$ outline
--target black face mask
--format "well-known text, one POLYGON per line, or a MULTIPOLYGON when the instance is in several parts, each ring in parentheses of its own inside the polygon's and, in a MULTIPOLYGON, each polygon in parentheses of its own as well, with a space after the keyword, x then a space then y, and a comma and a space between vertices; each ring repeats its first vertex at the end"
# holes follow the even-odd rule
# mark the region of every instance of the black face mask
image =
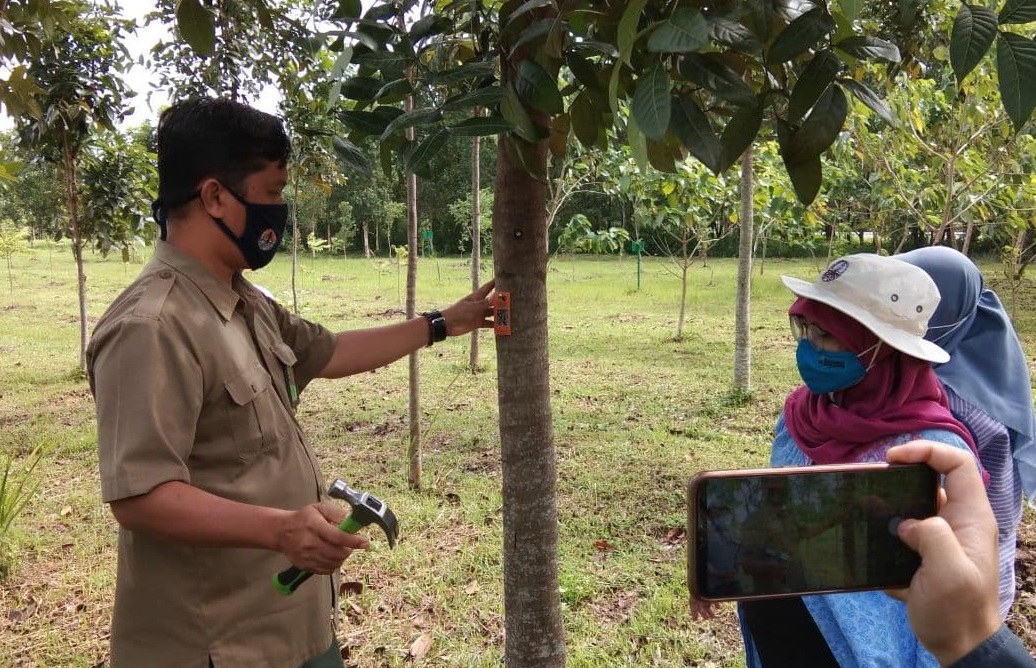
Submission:
POLYGON ((250 202, 232 189, 226 188, 244 207, 246 212, 245 225, 241 237, 236 237, 231 229, 221 219, 213 218, 218 226, 240 250, 250 269, 255 270, 265 267, 274 257, 281 244, 289 213, 288 206, 284 204, 259 204, 250 202))
MULTIPOLYGON (((246 209, 245 228, 241 237, 237 237, 221 218, 213 218, 217 225, 241 252, 250 269, 256 270, 266 266, 274 257, 281 244, 289 213, 287 204, 258 204, 247 201, 244 197, 233 190, 224 186, 246 209)), ((167 232, 168 205, 160 200, 155 200, 152 206, 152 213, 161 230, 161 239, 165 241, 167 232)), ((199 189, 175 205, 180 206, 200 195, 199 189)))

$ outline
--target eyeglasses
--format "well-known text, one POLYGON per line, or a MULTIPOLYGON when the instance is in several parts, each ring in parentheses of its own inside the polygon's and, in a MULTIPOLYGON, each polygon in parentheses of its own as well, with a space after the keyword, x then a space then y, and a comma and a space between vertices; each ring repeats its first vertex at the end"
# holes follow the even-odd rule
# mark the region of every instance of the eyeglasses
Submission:
POLYGON ((838 345, 837 341, 832 335, 815 324, 800 316, 794 315, 790 315, 789 320, 792 336, 797 340, 801 340, 806 339, 817 348, 828 348, 838 345))

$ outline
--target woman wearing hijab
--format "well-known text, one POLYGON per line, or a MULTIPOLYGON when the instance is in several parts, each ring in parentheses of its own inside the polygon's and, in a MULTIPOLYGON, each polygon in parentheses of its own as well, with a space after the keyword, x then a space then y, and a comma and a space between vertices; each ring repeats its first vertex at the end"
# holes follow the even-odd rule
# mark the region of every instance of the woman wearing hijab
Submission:
POLYGON ((934 365, 934 369, 946 392, 951 412, 967 426, 975 441, 979 457, 990 478, 987 494, 997 520, 1000 571, 999 598, 1001 620, 1006 618, 1014 599, 1017 528, 1022 516, 1021 496, 1031 500, 1036 490, 1036 419, 1027 361, 1009 317, 995 292, 985 288, 981 272, 968 257, 951 248, 938 246, 918 249, 894 257, 923 269, 936 283, 942 298, 929 323, 925 338, 937 344, 951 354, 948 362, 934 365))
MULTIPOLYGON (((888 448, 915 439, 938 441, 975 452, 974 442, 966 427, 951 414, 944 391, 930 364, 947 362, 949 354, 923 337, 939 302, 939 290, 924 271, 898 260, 871 254, 855 254, 833 261, 814 283, 784 275, 783 282, 797 297, 789 310, 793 334, 798 340, 796 359, 804 384, 790 394, 776 426, 770 464, 776 467, 858 462, 884 462, 888 448)), ((939 663, 918 641, 909 624, 905 604, 878 590, 740 603, 738 607, 749 668, 795 666, 857 668, 886 666, 890 668, 935 667, 939 663)))

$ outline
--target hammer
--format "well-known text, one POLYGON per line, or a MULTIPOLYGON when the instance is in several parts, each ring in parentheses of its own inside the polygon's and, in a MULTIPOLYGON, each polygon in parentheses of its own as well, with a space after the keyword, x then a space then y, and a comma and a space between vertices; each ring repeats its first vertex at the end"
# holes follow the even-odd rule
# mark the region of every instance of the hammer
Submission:
MULTIPOLYGON (((398 533, 398 523, 393 513, 386 504, 367 492, 361 492, 352 488, 343 480, 337 479, 331 485, 328 491, 330 497, 346 501, 352 508, 351 513, 338 526, 341 531, 352 534, 373 523, 378 525, 385 532, 390 548, 394 548, 398 533)), ((291 566, 273 576, 274 588, 283 595, 290 595, 313 573, 291 566)))

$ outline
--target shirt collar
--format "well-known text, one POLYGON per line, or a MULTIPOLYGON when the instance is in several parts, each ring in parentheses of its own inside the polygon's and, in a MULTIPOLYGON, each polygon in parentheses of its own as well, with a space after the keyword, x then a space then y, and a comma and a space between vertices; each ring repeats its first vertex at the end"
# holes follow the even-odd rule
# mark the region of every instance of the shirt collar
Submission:
MULTIPOLYGON (((189 254, 162 240, 156 240, 155 260, 168 266, 191 282, 201 291, 224 320, 229 321, 242 296, 234 288, 223 283, 206 267, 189 254)), ((238 288, 247 283, 240 275, 234 275, 234 287, 238 288)))

